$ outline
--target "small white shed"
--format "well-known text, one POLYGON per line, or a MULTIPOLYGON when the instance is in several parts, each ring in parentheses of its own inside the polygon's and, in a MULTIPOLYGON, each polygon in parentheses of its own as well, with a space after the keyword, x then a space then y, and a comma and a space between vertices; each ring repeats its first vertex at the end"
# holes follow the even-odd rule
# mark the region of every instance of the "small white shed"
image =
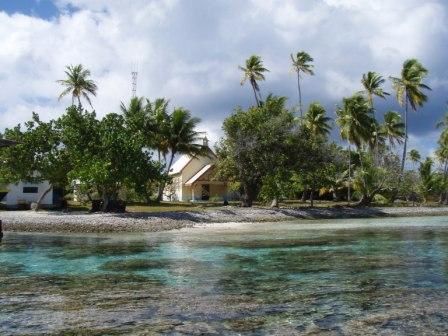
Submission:
MULTIPOLYGON (((27 206, 34 202, 36 202, 43 193, 47 190, 50 185, 47 180, 40 183, 20 182, 16 184, 10 184, 6 186, 7 193, 1 201, 4 204, 8 207, 14 207, 27 206)), ((53 189, 47 193, 42 201, 42 206, 52 207, 55 204, 54 193, 53 189)))

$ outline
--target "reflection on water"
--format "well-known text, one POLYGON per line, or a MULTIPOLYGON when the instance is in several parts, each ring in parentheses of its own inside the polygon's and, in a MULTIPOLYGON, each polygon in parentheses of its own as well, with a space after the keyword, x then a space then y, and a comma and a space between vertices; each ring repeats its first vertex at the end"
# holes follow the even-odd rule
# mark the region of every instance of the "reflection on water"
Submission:
POLYGON ((139 335, 190 335, 237 334, 252 335, 446 335, 448 328, 448 224, 445 217, 432 218, 325 221, 318 225, 293 223, 253 224, 237 229, 201 229, 145 235, 85 236, 69 236, 33 234, 6 234, 0 245, 0 335, 110 335, 128 333, 139 335))

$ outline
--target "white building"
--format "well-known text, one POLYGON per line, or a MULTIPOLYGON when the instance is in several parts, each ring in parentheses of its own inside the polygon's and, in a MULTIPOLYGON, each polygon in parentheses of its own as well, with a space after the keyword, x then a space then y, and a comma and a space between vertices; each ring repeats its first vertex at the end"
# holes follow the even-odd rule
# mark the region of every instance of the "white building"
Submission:
MULTIPOLYGON (((29 207, 30 204, 37 201, 40 197, 50 186, 47 180, 40 183, 20 182, 16 184, 10 184, 6 186, 7 193, 0 201, 8 207, 14 208, 15 207, 29 207)), ((44 207, 51 207, 60 202, 62 195, 57 189, 56 191, 52 189, 45 196, 40 204, 44 207)))
POLYGON ((224 181, 218 181, 213 178, 215 164, 217 157, 209 147, 208 150, 208 155, 200 156, 196 156, 182 155, 173 165, 169 174, 172 178, 172 183, 165 188, 164 193, 164 200, 171 201, 207 201, 211 200, 216 201, 220 201, 227 200, 227 183, 224 181))

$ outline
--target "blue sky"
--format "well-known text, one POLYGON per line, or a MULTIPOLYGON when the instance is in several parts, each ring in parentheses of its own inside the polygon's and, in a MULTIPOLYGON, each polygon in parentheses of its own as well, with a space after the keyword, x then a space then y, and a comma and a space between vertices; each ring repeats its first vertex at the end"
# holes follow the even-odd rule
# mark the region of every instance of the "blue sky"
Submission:
MULTIPOLYGON (((119 111, 120 102, 129 100, 131 93, 131 70, 138 68, 138 94, 150 98, 165 97, 171 99, 171 106, 184 106, 202 119, 201 127, 214 141, 220 137, 222 120, 238 105, 246 107, 254 103, 250 86, 240 86, 241 74, 238 68, 250 54, 259 54, 270 71, 260 86, 264 96, 270 93, 286 96, 291 107, 297 104, 296 81, 290 70, 290 53, 305 50, 314 57, 316 75, 303 79, 303 93, 305 106, 313 101, 321 101, 331 117, 342 98, 360 90, 361 75, 368 71, 377 71, 385 77, 398 74, 405 59, 417 57, 430 71, 426 82, 434 89, 429 93, 429 102, 410 118, 410 146, 430 155, 436 146, 437 134, 434 125, 444 114, 448 97, 448 68, 445 63, 448 50, 448 3, 444 0, 379 0, 375 1, 349 0, 138 0, 0 0, 0 37, 2 41, 0 52, 0 130, 28 120, 34 110, 45 119, 59 117, 70 102, 69 98, 58 101, 57 97, 61 90, 55 80, 63 78, 65 65, 81 63, 91 70, 93 79, 99 84, 98 96, 92 100, 98 115, 119 111)), ((403 111, 392 94, 386 101, 376 101, 379 119, 388 110, 403 111)), ((393 92, 388 80, 385 90, 393 92)))
POLYGON ((0 9, 8 13, 8 14, 21 13, 27 15, 36 16, 48 19, 56 16, 59 14, 59 10, 53 1, 49 0, 0 0, 0 9))

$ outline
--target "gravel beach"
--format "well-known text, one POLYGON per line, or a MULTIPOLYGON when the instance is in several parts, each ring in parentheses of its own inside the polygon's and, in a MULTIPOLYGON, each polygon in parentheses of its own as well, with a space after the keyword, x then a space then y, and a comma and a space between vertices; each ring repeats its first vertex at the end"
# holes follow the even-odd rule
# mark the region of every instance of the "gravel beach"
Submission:
POLYGON ((283 221, 297 219, 361 218, 388 217, 448 215, 448 207, 408 207, 386 208, 350 208, 346 207, 336 208, 300 208, 296 209, 286 208, 275 209, 267 208, 242 208, 230 206, 212 210, 150 213, 135 213, 113 214, 97 213, 93 214, 77 212, 66 213, 53 211, 4 211, 0 212, 0 218, 3 222, 3 231, 28 232, 69 232, 90 233, 113 232, 151 232, 177 229, 204 224, 234 222, 250 222, 283 221))

